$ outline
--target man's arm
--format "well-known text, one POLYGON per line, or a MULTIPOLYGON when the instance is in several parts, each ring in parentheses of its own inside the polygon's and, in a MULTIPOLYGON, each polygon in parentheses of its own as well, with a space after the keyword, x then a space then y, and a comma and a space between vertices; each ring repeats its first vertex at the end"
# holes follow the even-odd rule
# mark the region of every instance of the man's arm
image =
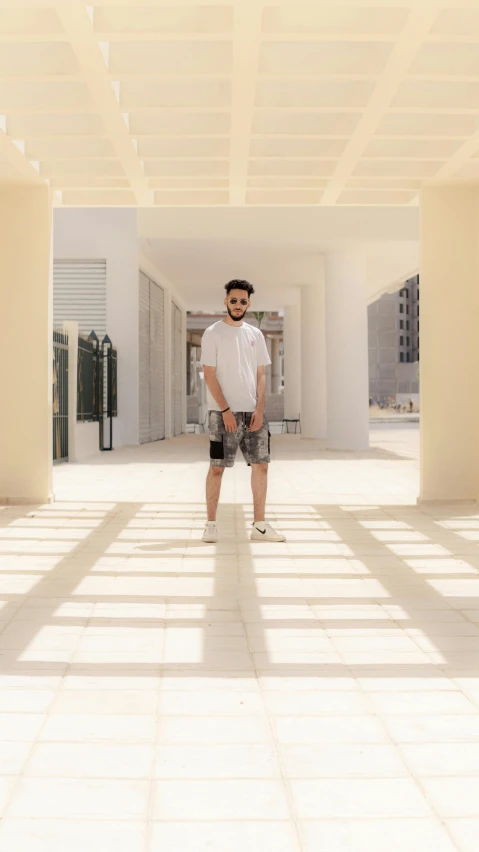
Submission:
POLYGON ((257 367, 257 404, 251 420, 250 431, 257 431, 262 427, 264 414, 265 405, 266 387, 265 366, 264 365, 257 367))
POLYGON ((223 412, 223 420, 227 432, 236 432, 237 428, 236 419, 230 409, 222 391, 216 375, 216 369, 215 367, 203 365, 204 374, 206 383, 214 399, 218 405, 221 412, 223 412))

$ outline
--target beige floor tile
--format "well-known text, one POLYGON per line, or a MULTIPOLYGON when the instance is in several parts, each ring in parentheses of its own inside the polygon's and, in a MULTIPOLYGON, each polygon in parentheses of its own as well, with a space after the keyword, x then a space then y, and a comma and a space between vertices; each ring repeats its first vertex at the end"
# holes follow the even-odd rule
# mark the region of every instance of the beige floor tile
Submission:
POLYGON ((28 777, 124 779, 148 779, 151 775, 155 748, 151 745, 96 743, 92 744, 88 743, 39 743, 35 748, 29 761, 26 773, 28 777))
POLYGON ((50 706, 56 692, 52 689, 22 689, 17 687, 13 689, 0 689, 0 712, 17 713, 15 712, 28 713, 45 713, 50 706))
POLYGON ((117 714, 88 714, 76 715, 58 713, 50 716, 42 730, 39 740, 43 742, 115 742, 119 743, 128 742, 140 743, 153 741, 156 729, 154 716, 117 714))
POLYGON ((37 819, 4 819, 0 826, 0 847, 3 852, 52 852, 86 852, 145 852, 146 825, 142 822, 112 821, 107 822, 96 819, 92 821, 84 819, 55 820, 39 818, 37 819))
POLYGON ((274 727, 279 744, 332 743, 386 743, 388 739, 386 732, 379 720, 371 716, 319 717, 277 717, 274 721, 274 727))
POLYGON ((475 775, 479 776, 479 742, 461 742, 439 743, 430 743, 404 744, 399 746, 399 750, 411 771, 416 777, 427 776, 455 776, 475 775))
POLYGON ((476 708, 461 692, 446 691, 442 692, 438 691, 412 692, 399 693, 387 692, 374 692, 370 695, 373 705, 379 714, 397 714, 404 713, 408 715, 422 714, 433 715, 456 714, 469 714, 474 713, 476 708))
POLYGON ((95 714, 102 714, 151 715, 156 713, 158 702, 157 690, 145 690, 137 689, 128 690, 116 689, 112 690, 102 689, 94 690, 62 689, 57 695, 50 710, 51 714, 69 714, 74 715, 95 714))
POLYGON ((479 835, 479 819, 475 818, 467 819, 449 819, 444 822, 450 832, 460 852, 477 852, 477 839, 479 835))
POLYGON ((441 818, 466 817, 479 817, 479 777, 466 777, 430 778, 423 778, 424 790, 433 807, 441 818))
POLYGON ((290 813, 286 789, 281 780, 223 780, 219 781, 205 780, 160 780, 156 782, 153 801, 153 818, 184 821, 191 820, 289 820, 290 813))
POLYGON ((431 810, 418 785, 410 778, 397 778, 363 779, 292 780, 291 784, 292 794, 299 819, 339 818, 346 819, 354 818, 417 817, 431 816, 431 810))
POLYGON ((166 779, 218 779, 223 778, 232 780, 245 778, 256 779, 280 778, 281 772, 276 752, 272 745, 259 745, 242 743, 238 745, 227 744, 219 745, 214 744, 202 745, 159 745, 156 751, 155 777, 166 779))
POLYGON ((215 690, 208 691, 204 690, 176 692, 168 690, 161 695, 159 705, 159 716, 217 716, 231 715, 246 716, 257 715, 264 716, 265 712, 260 694, 255 692, 230 692, 215 690))
POLYGON ((266 710, 274 716, 304 716, 359 715, 370 712, 371 706, 366 696, 358 692, 346 691, 328 691, 313 690, 304 692, 266 691, 265 696, 266 710))
POLYGON ((318 852, 322 850, 346 852, 384 852, 386 837, 388 852, 425 852, 425 850, 437 852, 455 852, 456 847, 439 821, 434 819, 352 819, 337 821, 326 820, 302 822, 301 832, 304 839, 303 852, 318 852))
POLYGON ((366 778, 401 777, 409 774, 403 761, 395 748, 390 745, 362 744, 329 744, 317 745, 309 743, 305 745, 285 745, 281 747, 281 755, 286 777, 293 779, 326 778, 366 778))
POLYGON ((151 841, 148 852, 220 852, 266 852, 301 852, 293 823, 285 821, 256 821, 238 821, 215 822, 153 822, 151 841))
POLYGON ((471 742, 479 742, 479 713, 471 715, 462 714, 456 715, 405 716, 383 716, 383 722, 393 741, 400 744, 404 743, 471 742))
POLYGON ((241 717, 233 716, 222 717, 197 717, 163 717, 160 723, 159 744, 213 744, 232 743, 230 744, 253 743, 265 744, 270 742, 271 734, 267 721, 259 716, 241 717))
POLYGON ((131 780, 99 780, 95 779, 47 778, 26 778, 20 781, 8 806, 8 818, 48 818, 67 819, 90 818, 128 820, 145 818, 148 799, 149 784, 145 781, 131 780))
POLYGON ((36 738, 45 720, 45 715, 29 713, 13 713, 0 713, 0 741, 11 742, 33 742, 36 738))

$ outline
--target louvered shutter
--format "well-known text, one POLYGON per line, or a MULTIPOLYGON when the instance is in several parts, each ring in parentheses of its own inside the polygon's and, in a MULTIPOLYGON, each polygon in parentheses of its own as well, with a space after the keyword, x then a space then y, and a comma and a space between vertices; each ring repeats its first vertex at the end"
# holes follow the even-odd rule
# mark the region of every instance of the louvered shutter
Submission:
POLYGON ((78 322, 80 334, 88 336, 93 329, 101 342, 107 332, 106 268, 106 260, 80 260, 54 260, 53 267, 53 321, 55 327, 60 327, 64 321, 74 321, 78 322))

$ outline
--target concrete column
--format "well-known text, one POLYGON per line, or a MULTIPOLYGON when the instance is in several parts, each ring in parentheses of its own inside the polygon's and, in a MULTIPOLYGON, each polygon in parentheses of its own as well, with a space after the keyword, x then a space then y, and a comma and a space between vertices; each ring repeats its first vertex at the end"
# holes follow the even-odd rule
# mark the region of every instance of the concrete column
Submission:
POLYGON ((301 430, 303 438, 325 438, 327 425, 326 368, 324 263, 321 257, 317 281, 312 285, 301 287, 301 430))
POLYGON ((452 501, 475 500, 479 498, 479 405, 478 382, 479 346, 479 255, 478 244, 479 222, 479 188, 472 186, 443 186, 424 189, 421 196, 420 327, 420 393, 421 425, 420 464, 420 501, 452 501))
POLYGON ((52 290, 51 201, 48 188, 43 186, 26 186, 11 184, 0 187, 0 311, 1 323, 0 346, 0 385, 2 397, 2 415, 0 419, 0 503, 43 503, 52 499, 52 290))
POLYGON ((280 390, 281 376, 280 342, 280 338, 276 337, 272 339, 272 349, 271 356, 272 360, 271 373, 271 392, 274 394, 278 394, 280 390))
POLYGON ((63 322, 63 327, 68 335, 68 458, 69 462, 73 462, 77 461, 76 439, 77 419, 77 398, 78 354, 78 342, 79 326, 78 322, 71 321, 63 322))
POLYGON ((285 306, 284 313, 284 414, 285 418, 293 419, 299 417, 301 410, 301 312, 300 305, 285 306))
MULTIPOLYGON (((267 365, 265 369, 266 390, 266 394, 269 395, 272 393, 272 365, 267 365)), ((265 336, 265 340, 268 352, 270 359, 272 359, 272 342, 271 337, 265 336)))
POLYGON ((362 450, 369 447, 368 360, 368 343, 366 269, 365 258, 359 253, 333 253, 326 255, 326 324, 327 360, 328 448, 342 450, 362 450))

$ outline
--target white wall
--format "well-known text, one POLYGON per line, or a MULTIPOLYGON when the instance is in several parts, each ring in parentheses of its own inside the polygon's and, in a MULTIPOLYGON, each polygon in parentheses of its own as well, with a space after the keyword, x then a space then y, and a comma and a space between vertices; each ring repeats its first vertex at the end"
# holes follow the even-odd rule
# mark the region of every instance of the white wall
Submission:
POLYGON ((137 265, 148 277, 164 289, 165 333, 165 437, 169 438, 172 434, 171 421, 172 421, 171 400, 172 386, 171 382, 172 370, 171 347, 171 303, 173 299, 183 313, 182 319, 183 323, 182 333, 183 349, 183 371, 182 375, 183 383, 183 431, 186 431, 187 402, 186 397, 186 307, 183 299, 177 289, 146 253, 139 250, 138 254, 137 265))
MULTIPOLYGON (((114 446, 139 443, 139 286, 138 263, 137 211, 133 209, 93 208, 63 209, 54 210, 53 254, 56 259, 107 259, 107 331, 118 351, 118 417, 114 421, 114 446)), ((98 450, 98 424, 78 424, 76 435, 76 455, 78 459, 98 450)))

